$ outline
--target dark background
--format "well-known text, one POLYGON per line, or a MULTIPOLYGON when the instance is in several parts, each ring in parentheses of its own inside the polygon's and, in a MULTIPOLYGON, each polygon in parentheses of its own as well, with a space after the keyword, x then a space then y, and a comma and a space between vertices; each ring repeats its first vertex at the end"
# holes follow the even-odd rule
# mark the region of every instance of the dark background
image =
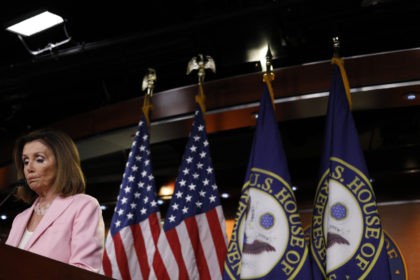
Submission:
MULTIPOLYGON (((47 126, 74 116, 142 96, 141 81, 148 68, 153 67, 158 75, 155 93, 196 84, 196 75, 186 75, 187 62, 199 53, 211 55, 216 62, 217 72, 206 75, 206 81, 210 82, 262 71, 260 65, 247 57, 248 51, 269 42, 273 55, 274 68, 287 67, 331 59, 332 53, 332 36, 340 36, 340 53, 344 58, 414 48, 420 45, 419 2, 386 0, 355 1, 351 0, 333 1, 290 0, 282 1, 220 1, 196 0, 192 1, 153 1, 149 3, 126 1, 93 3, 89 1, 80 2, 34 1, 23 4, 5 3, 0 11, 0 70, 0 166, 7 169, 11 163, 11 144, 16 137, 32 129, 47 126), (68 34, 73 38, 70 43, 36 56, 31 55, 15 35, 4 30, 8 23, 41 7, 65 17, 68 34)), ((354 117, 361 136, 368 165, 379 202, 419 198, 420 111, 418 106, 395 107, 385 104, 375 104, 375 109, 355 110, 354 117)), ((323 134, 324 116, 311 116, 309 111, 298 118, 279 122, 293 183, 298 187, 296 195, 301 208, 310 209, 316 184, 318 163, 323 134)), ((241 187, 249 154, 254 128, 250 127, 214 132, 209 135, 213 161, 220 192, 229 192, 232 198, 223 201, 227 217, 231 216, 241 187)), ((119 150, 82 160, 88 183, 87 192, 97 197, 101 203, 112 206, 115 201, 128 153, 128 144, 119 150)), ((163 141, 155 141, 151 147, 157 187, 174 179, 186 142, 186 134, 163 141)), ((0 222, 6 229, 10 224, 10 218, 25 207, 11 199, 0 210, 9 215, 9 219, 0 222)), ((35 49, 45 46, 39 38, 26 41, 35 49)), ((103 212, 107 219, 113 214, 111 207, 103 212)), ((53 34, 58 38, 63 35, 61 27, 53 34)))

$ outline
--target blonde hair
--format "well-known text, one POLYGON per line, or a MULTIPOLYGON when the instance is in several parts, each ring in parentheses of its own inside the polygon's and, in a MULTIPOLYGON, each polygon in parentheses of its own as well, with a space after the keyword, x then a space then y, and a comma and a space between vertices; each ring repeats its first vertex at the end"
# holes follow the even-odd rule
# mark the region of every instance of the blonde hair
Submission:
MULTIPOLYGON (((16 141, 13 153, 14 162, 17 172, 18 178, 24 178, 24 165, 22 155, 24 146, 28 143, 34 141, 40 141, 51 149, 56 159, 56 175, 52 187, 56 193, 64 197, 80 193, 84 193, 86 185, 84 175, 81 166, 80 156, 76 145, 72 139, 65 133, 57 130, 49 129, 40 129, 21 137, 16 141)), ((16 194, 17 198, 29 203, 33 202, 37 195, 27 186, 19 188, 16 194)))

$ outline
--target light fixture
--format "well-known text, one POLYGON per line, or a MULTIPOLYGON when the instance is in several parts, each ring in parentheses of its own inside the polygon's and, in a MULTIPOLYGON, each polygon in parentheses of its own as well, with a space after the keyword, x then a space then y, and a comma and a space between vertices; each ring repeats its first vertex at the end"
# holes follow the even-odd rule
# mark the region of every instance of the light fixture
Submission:
POLYGON ((267 69, 266 68, 266 56, 268 49, 268 43, 264 42, 262 46, 258 48, 252 49, 248 51, 248 61, 258 61, 260 64, 262 70, 264 73, 267 69))
POLYGON ((225 199, 229 198, 230 197, 229 193, 222 193, 220 196, 225 199))
POLYGON ((25 36, 31 36, 42 31, 64 22, 62 17, 48 11, 43 11, 33 16, 23 20, 6 28, 6 30, 25 36))
POLYGON ((175 185, 175 181, 172 181, 166 185, 162 185, 160 188, 158 195, 162 200, 169 200, 172 196, 174 192, 175 185))
POLYGON ((258 119, 258 112, 256 111, 251 113, 251 117, 254 119, 258 119))
POLYGON ((51 51, 55 48, 71 41, 71 38, 68 33, 66 28, 65 21, 62 17, 58 15, 45 10, 41 10, 30 14, 29 16, 23 17, 23 20, 16 21, 5 29, 16 34, 27 50, 29 52, 33 55, 38 55, 46 51, 51 51), (50 34, 44 42, 38 42, 42 47, 37 47, 37 51, 32 49, 34 48, 29 46, 28 40, 38 36, 48 30, 50 30, 60 26, 64 27, 60 34, 60 39, 55 38, 58 34, 50 34))
POLYGON ((412 101, 416 99, 417 97, 417 93, 415 92, 407 92, 409 93, 404 94, 404 98, 409 101, 412 101))

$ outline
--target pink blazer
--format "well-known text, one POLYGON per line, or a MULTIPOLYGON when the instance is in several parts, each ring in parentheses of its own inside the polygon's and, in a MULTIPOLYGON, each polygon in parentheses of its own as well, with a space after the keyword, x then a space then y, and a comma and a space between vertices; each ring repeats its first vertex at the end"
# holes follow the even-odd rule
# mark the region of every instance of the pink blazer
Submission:
MULTIPOLYGON (((24 249, 56 260, 96 272, 100 270, 104 246, 104 224, 102 214, 99 203, 95 198, 85 194, 79 194, 65 198, 58 197, 53 201, 47 212, 34 231, 25 246, 24 249)), ((6 244, 17 247, 23 235, 36 203, 36 200, 32 206, 16 216, 13 222, 6 244)))

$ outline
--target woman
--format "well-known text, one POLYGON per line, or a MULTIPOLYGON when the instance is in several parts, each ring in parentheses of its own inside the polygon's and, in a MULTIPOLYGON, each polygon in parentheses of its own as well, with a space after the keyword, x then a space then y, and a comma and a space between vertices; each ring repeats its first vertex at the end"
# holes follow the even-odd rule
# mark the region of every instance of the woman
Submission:
POLYGON ((17 197, 33 205, 15 217, 6 244, 26 250, 63 262, 96 272, 100 269, 104 245, 104 224, 99 202, 94 198, 85 194, 85 180, 80 164, 80 157, 76 146, 70 137, 62 132, 51 130, 37 130, 17 140, 13 154, 18 178, 25 178, 27 186, 20 187, 17 193, 17 197))

